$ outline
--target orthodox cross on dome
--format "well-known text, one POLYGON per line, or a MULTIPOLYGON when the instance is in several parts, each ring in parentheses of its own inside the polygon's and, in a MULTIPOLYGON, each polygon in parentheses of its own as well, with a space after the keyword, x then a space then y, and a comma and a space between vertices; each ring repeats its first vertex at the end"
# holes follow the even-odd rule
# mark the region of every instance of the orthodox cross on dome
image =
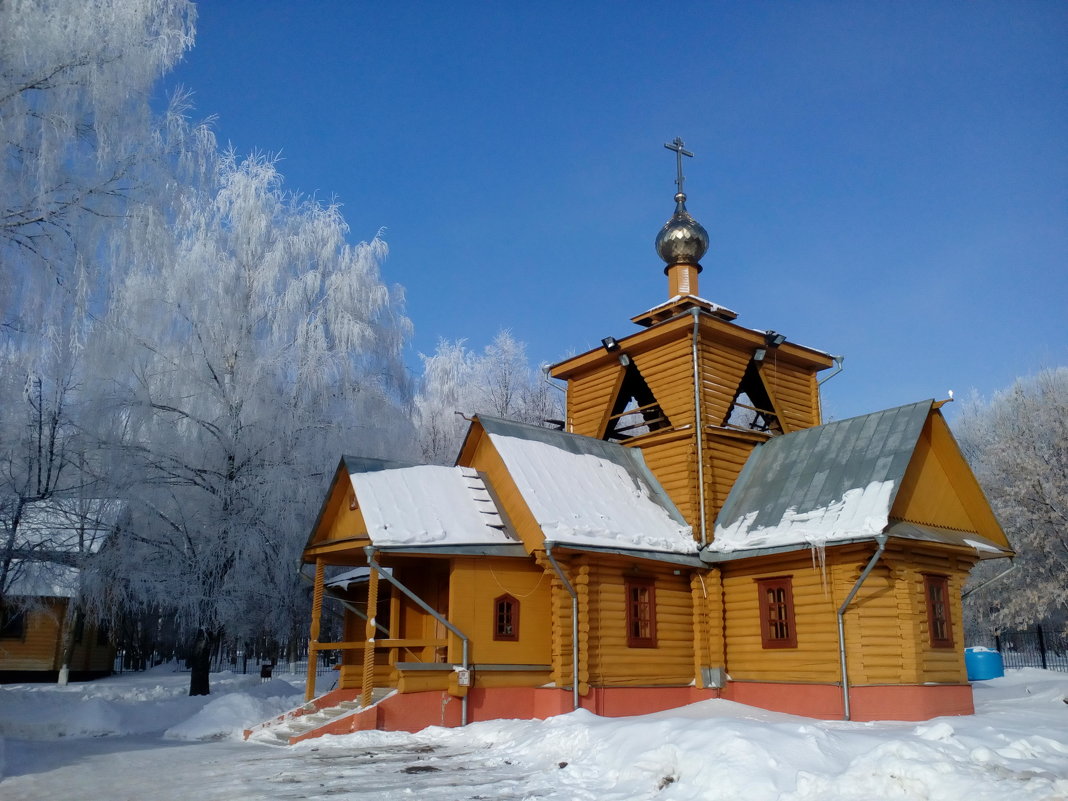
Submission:
POLYGON ((677 160, 677 177, 676 181, 679 195, 684 193, 683 185, 684 183, 683 166, 682 156, 693 157, 693 153, 685 149, 683 140, 677 136, 672 143, 665 143, 664 147, 675 152, 677 160))

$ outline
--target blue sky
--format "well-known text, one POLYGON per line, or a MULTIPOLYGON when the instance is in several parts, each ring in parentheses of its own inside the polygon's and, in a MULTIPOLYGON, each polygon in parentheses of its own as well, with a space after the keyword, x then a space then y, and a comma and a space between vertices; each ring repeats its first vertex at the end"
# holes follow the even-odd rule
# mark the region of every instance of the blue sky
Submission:
POLYGON ((168 81, 192 89, 198 115, 215 115, 220 142, 281 155, 287 188, 341 201, 355 240, 370 238, 382 226, 391 250, 383 275, 405 287, 415 334, 408 360, 414 369, 442 336, 481 348, 503 327, 525 342, 533 362, 553 361, 637 330, 628 318, 666 299, 667 285, 652 240, 673 210, 675 162, 662 145, 680 135, 697 157, 686 160, 688 208, 710 233, 711 247, 702 261, 701 295, 738 312, 740 325, 780 330, 793 341, 845 356, 845 370, 824 389, 825 414, 836 419, 973 387, 986 395, 1024 374, 1068 361, 1068 4, 1053 2, 364 3, 227 0, 200 4, 196 47, 168 81))

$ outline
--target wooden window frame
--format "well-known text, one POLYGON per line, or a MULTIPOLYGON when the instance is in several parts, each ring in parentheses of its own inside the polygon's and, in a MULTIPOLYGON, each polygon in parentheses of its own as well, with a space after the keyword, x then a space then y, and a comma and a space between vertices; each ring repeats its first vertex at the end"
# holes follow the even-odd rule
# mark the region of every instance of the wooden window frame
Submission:
POLYGON ((930 574, 923 574, 924 583, 923 592, 928 624, 929 643, 932 648, 954 648, 952 617, 950 606, 949 583, 949 577, 944 575, 930 574))
POLYGON ((627 645, 632 648, 657 648, 656 601, 655 579, 644 577, 625 578, 624 587, 627 645))
POLYGON ((493 639, 497 641, 519 641, 519 626, 520 604, 518 600, 509 594, 504 594, 494 599, 493 616, 494 635, 493 639), (511 634, 502 630, 502 604, 508 611, 508 620, 511 624, 511 634))
POLYGON ((797 648, 797 635, 791 576, 778 577, 757 579, 758 605, 762 646, 765 649, 797 648))

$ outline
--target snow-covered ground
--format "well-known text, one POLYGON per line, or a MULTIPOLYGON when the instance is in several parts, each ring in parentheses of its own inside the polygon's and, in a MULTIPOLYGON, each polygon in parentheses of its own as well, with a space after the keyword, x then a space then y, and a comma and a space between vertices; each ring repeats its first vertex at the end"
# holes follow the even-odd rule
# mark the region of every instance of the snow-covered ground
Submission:
POLYGON ((823 722, 767 712, 724 701, 711 701, 643 717, 609 719, 579 712, 544 721, 499 721, 474 724, 462 730, 431 728, 417 734, 370 732, 320 739, 287 748, 240 741, 241 730, 300 702, 302 682, 221 673, 212 676, 214 694, 206 699, 185 696, 188 676, 165 668, 60 688, 53 685, 0 686, 0 798, 4 801, 161 801, 263 799, 390 799, 417 797, 425 801, 532 799, 583 801, 734 799, 813 799, 818 801, 904 799, 1068 799, 1068 674, 1026 668, 975 686, 977 715, 913 723, 823 722))

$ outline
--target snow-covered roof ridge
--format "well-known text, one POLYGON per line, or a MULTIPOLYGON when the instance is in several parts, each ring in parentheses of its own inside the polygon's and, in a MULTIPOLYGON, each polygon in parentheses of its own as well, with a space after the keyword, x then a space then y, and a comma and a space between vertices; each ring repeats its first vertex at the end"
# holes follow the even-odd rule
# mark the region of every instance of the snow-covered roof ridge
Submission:
POLYGON ((47 560, 27 559, 12 559, 9 569, 9 585, 6 593, 11 596, 66 598, 71 598, 77 596, 81 572, 79 567, 47 560))
POLYGON ((697 549, 691 529, 647 467, 639 449, 626 448, 618 444, 560 431, 480 415, 477 420, 484 428, 547 540, 566 546, 604 548, 654 553, 695 554, 697 549))
POLYGON ((17 549, 63 553, 94 553, 100 550, 107 538, 116 529, 126 510, 126 503, 117 499, 103 498, 69 498, 57 497, 46 500, 29 502, 23 507, 18 529, 17 549))
POLYGON ((519 541, 509 533, 492 497, 479 474, 469 468, 421 465, 351 473, 350 478, 372 543, 377 546, 513 545, 519 541))
POLYGON ((934 401, 927 400, 775 437, 753 450, 716 520, 711 552, 730 552, 798 545, 815 545, 873 536, 887 529, 891 509, 934 401))

